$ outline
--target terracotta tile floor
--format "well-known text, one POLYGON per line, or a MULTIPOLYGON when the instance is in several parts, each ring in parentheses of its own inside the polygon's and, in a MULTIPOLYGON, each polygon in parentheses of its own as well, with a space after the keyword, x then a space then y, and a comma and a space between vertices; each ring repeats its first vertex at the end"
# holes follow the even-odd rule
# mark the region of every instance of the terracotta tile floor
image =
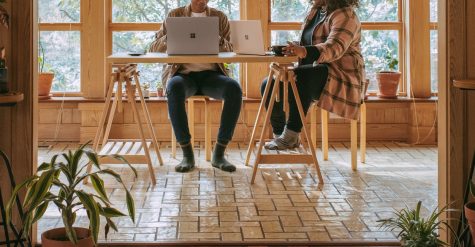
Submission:
MULTIPOLYGON (((127 168, 120 165, 108 165, 113 169, 120 172, 133 194, 137 209, 136 223, 124 217, 116 221, 120 231, 110 233, 107 241, 134 241, 147 242, 180 240, 267 241, 271 240, 288 241, 371 240, 395 240, 395 233, 381 231, 376 220, 390 216, 393 209, 401 209, 407 205, 412 207, 421 199, 426 211, 434 209, 437 201, 437 147, 413 147, 403 144, 387 142, 368 143, 367 164, 359 164, 359 172, 352 172, 349 166, 349 143, 332 143, 328 161, 321 161, 321 151, 317 152, 325 182, 324 186, 318 184, 314 167, 299 165, 261 166, 255 185, 249 184, 252 169, 243 165, 247 145, 235 144, 228 150, 228 158, 238 166, 237 172, 230 174, 213 168, 204 159, 203 149, 195 149, 195 154, 198 158, 198 170, 184 174, 174 172, 174 167, 179 161, 171 158, 169 145, 163 144, 162 153, 166 166, 156 167, 157 186, 151 186, 145 165, 138 165, 139 177, 135 180, 127 168)), ((114 205, 126 212, 124 191, 111 179, 105 179, 107 190, 114 205)), ((60 216, 55 208, 50 207, 37 227, 39 232, 62 225, 60 216)), ((39 162, 47 160, 54 154, 65 149, 77 148, 78 144, 67 143, 57 143, 48 147, 39 147, 39 162)), ((87 226, 88 222, 84 212, 79 212, 78 225, 87 226)), ((85 189, 92 189, 90 184, 85 189)))

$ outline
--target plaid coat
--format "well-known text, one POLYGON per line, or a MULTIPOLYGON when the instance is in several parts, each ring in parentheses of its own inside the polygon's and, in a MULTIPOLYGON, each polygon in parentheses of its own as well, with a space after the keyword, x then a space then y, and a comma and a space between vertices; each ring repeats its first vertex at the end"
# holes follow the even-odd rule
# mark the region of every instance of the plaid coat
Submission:
MULTIPOLYGON (((313 34, 312 44, 316 46, 320 53, 317 63, 324 63, 328 65, 328 80, 326 85, 318 102, 318 106, 323 109, 348 119, 358 119, 359 115, 359 107, 361 103, 362 95, 362 90, 365 80, 364 61, 361 52, 360 41, 361 43, 361 24, 353 8, 348 7, 335 10, 324 18, 316 27, 313 34)), ((317 12, 317 8, 312 8, 304 23, 304 27, 309 23, 317 12)))
MULTIPOLYGON (((220 37, 219 48, 220 52, 229 52, 233 50, 232 45, 230 42, 230 27, 228 19, 226 15, 222 12, 213 8, 207 7, 205 11, 207 16, 217 16, 219 19, 219 33, 220 37)), ((150 44, 149 52, 166 52, 167 48, 167 38, 166 19, 160 29, 156 34, 154 41, 150 44)), ((168 80, 181 68, 181 64, 165 64, 162 75, 162 81, 165 88, 168 80)), ((169 12, 168 17, 191 17, 191 3, 186 6, 177 8, 169 12)), ((227 75, 227 72, 223 64, 218 64, 219 69, 223 74, 227 75)))

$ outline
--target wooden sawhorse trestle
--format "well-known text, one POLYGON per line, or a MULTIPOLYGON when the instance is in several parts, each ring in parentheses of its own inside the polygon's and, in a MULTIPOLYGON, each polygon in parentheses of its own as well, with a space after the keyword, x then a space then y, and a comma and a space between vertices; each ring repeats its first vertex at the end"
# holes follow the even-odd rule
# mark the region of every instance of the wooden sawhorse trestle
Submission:
MULTIPOLYGON (((143 96, 136 64, 123 64, 121 65, 113 65, 114 72, 112 73, 102 114, 100 119, 98 128, 94 139, 93 148, 100 155, 120 155, 126 159, 131 164, 137 163, 141 164, 146 163, 148 167, 150 178, 153 185, 157 185, 152 160, 150 154, 150 148, 153 146, 156 152, 160 165, 164 165, 159 150, 159 146, 148 109, 143 96), (123 111, 122 98, 123 92, 122 85, 125 85, 125 92, 139 130, 141 140, 125 140, 115 141, 109 140, 109 136, 116 109, 119 113, 123 111), (136 92, 141 105, 141 109, 151 138, 151 142, 146 140, 144 131, 138 108, 136 105, 136 92), (111 100, 115 88, 115 96, 111 106, 111 100)), ((105 157, 99 160, 104 163, 119 163, 116 159, 105 157)), ((92 168, 92 164, 88 164, 88 173, 92 168)))
POLYGON ((256 129, 265 110, 265 104, 270 96, 269 106, 266 112, 262 130, 258 143, 258 149, 254 164, 251 184, 254 183, 259 164, 315 164, 315 166, 320 183, 324 183, 316 155, 316 151, 311 140, 310 133, 305 119, 305 115, 297 89, 293 68, 293 64, 284 64, 272 63, 270 66, 270 72, 267 80, 268 82, 265 89, 255 122, 247 152, 245 163, 248 167, 251 154, 255 148, 256 129), (264 136, 266 135, 272 110, 276 101, 280 101, 280 84, 283 83, 283 98, 284 112, 289 113, 288 96, 288 88, 289 82, 296 101, 300 117, 303 124, 303 131, 304 137, 302 140, 304 153, 296 154, 262 154, 262 149, 264 145, 264 136), (271 81, 275 78, 271 94, 271 81))

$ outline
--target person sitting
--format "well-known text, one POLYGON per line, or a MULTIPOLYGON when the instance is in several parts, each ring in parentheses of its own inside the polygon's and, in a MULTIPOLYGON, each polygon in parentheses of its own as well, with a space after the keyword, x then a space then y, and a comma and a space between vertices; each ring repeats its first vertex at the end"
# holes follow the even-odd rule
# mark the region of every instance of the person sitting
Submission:
MULTIPOLYGON (((318 107, 348 119, 357 119, 359 107, 361 103, 362 86, 365 79, 364 62, 361 52, 361 24, 355 10, 359 4, 359 0, 313 0, 310 10, 304 22, 300 43, 289 43, 283 50, 286 55, 295 55, 299 57, 299 64, 294 70, 296 77, 296 84, 304 112, 306 114, 313 100, 318 100, 318 107)), ((300 118, 294 95, 289 92, 289 115, 286 123, 282 100, 275 103, 271 115, 271 124, 273 128, 274 139, 266 143, 265 148, 275 150, 283 150, 298 147, 300 143, 299 134, 303 125, 300 118)), ((261 87, 262 95, 268 82, 264 80, 261 87)), ((268 107, 270 96, 266 103, 266 107, 268 107)))
MULTIPOLYGON (((218 135, 211 162, 212 166, 228 172, 232 172, 236 170, 235 166, 226 160, 224 156, 226 148, 232 138, 240 112, 242 101, 242 90, 239 83, 228 76, 225 68, 223 64, 209 64, 190 63, 188 64, 171 64, 165 65, 164 71, 162 77, 162 81, 166 83, 166 92, 168 100, 168 110, 174 132, 183 152, 183 160, 174 168, 178 172, 187 172, 191 170, 195 167, 195 162, 187 118, 185 107, 185 102, 187 98, 196 95, 205 95, 217 99, 223 99, 224 103, 218 135)), ((220 52, 227 52, 232 51, 232 45, 230 42, 230 27, 228 19, 224 13, 208 6, 208 0, 191 0, 191 3, 185 6, 174 9, 168 14, 168 17, 199 17, 214 16, 219 17, 219 40, 220 52)), ((155 34, 155 39, 150 46, 149 52, 166 52, 167 48, 167 25, 165 20, 160 30, 155 34)))

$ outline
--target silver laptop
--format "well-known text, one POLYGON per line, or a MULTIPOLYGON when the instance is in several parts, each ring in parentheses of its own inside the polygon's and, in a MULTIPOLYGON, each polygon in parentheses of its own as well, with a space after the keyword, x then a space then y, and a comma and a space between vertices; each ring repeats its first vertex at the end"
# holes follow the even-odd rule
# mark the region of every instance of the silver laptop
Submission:
POLYGON ((233 45, 233 49, 235 53, 240 54, 266 55, 266 51, 264 50, 263 35, 261 24, 260 20, 244 20, 240 21, 230 21, 231 35, 231 42, 233 45))
POLYGON ((167 54, 174 55, 184 55, 207 54, 219 54, 219 17, 169 17, 166 22, 167 34, 167 54))

